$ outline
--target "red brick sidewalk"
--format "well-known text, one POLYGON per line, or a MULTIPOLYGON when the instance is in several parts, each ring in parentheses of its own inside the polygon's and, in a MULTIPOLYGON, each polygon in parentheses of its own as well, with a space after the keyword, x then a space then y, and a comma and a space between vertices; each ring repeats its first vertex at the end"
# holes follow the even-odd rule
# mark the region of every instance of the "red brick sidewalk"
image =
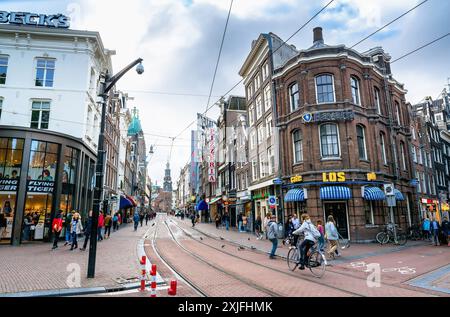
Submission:
MULTIPOLYGON (((135 233, 132 224, 122 225, 118 232, 111 232, 111 237, 97 243, 96 270, 95 278, 91 279, 87 278, 88 249, 82 252, 77 249, 71 252, 69 246, 64 247, 63 243, 59 243, 59 249, 51 251, 52 244, 38 242, 34 244, 22 245, 18 247, 8 246, 0 246, 0 293, 9 293, 45 290, 67 289, 77 281, 70 278, 79 268, 80 276, 80 285, 75 287, 87 288, 98 287, 117 287, 121 285, 115 280, 119 278, 127 279, 138 276, 139 267, 137 249, 137 243, 151 226, 151 221, 148 226, 139 227, 135 233)), ((82 240, 77 243, 82 247, 82 240)))

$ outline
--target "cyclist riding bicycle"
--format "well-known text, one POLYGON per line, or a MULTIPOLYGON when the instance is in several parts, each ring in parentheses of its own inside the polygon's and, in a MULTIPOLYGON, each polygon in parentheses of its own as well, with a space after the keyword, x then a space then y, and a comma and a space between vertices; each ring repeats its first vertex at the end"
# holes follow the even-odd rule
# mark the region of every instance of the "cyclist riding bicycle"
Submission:
POLYGON ((304 233, 305 237, 303 241, 300 246, 300 270, 304 270, 306 262, 306 256, 309 250, 316 242, 318 237, 320 237, 320 233, 311 221, 309 215, 305 213, 301 215, 302 224, 299 229, 295 230, 292 234, 298 235, 304 233))

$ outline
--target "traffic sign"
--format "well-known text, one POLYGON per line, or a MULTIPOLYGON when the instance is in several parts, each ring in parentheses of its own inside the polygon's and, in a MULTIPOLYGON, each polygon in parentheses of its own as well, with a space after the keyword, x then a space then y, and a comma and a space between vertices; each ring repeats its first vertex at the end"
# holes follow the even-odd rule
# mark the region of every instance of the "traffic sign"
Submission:
POLYGON ((396 207, 396 199, 395 195, 393 196, 386 196, 387 206, 390 207, 396 207))
POLYGON ((270 207, 272 208, 276 206, 276 196, 269 196, 268 201, 270 207))
POLYGON ((282 185, 283 181, 281 180, 283 179, 277 178, 273 180, 273 184, 278 185, 282 185))

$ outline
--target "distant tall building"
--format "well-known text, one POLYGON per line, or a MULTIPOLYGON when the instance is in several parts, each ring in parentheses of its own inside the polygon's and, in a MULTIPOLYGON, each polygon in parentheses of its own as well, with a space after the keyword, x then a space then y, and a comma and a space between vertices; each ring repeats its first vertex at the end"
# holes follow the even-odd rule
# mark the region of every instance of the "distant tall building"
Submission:
POLYGON ((171 172, 169 162, 167 162, 165 172, 164 182, 163 189, 166 192, 172 192, 172 186, 171 175, 170 177, 171 172))

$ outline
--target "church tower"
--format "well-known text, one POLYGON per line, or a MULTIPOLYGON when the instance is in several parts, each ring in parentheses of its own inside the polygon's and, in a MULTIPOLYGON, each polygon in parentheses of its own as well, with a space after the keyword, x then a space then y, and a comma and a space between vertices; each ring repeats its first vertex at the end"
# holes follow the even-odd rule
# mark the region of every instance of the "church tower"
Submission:
POLYGON ((166 192, 172 192, 172 186, 171 175, 170 177, 171 172, 169 164, 169 162, 167 162, 165 172, 164 182, 163 189, 166 192))

